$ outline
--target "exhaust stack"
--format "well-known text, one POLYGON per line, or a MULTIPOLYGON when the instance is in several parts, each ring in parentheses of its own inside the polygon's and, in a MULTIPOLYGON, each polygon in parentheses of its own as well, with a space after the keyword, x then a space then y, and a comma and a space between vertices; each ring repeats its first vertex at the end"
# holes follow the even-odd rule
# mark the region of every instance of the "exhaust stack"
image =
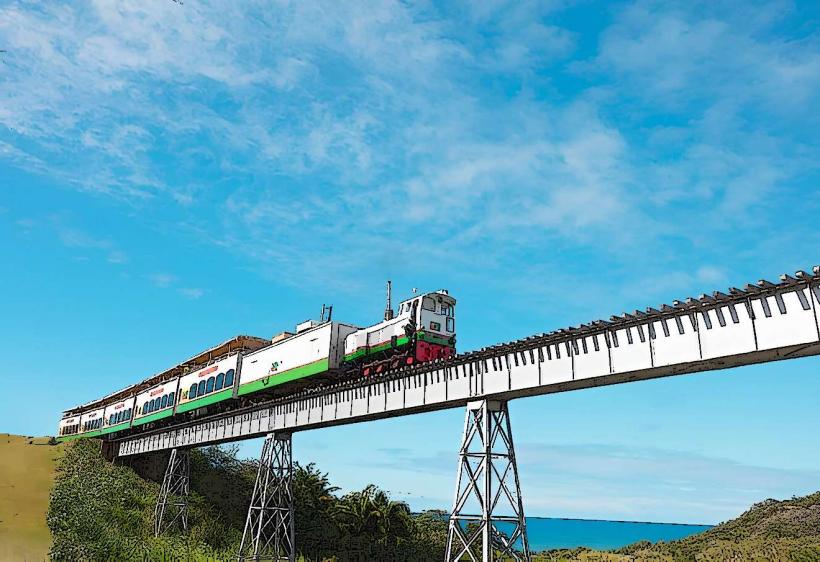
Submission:
POLYGON ((384 314, 384 320, 389 320, 393 319, 394 315, 392 307, 392 284, 389 279, 387 282, 387 289, 386 306, 384 314))

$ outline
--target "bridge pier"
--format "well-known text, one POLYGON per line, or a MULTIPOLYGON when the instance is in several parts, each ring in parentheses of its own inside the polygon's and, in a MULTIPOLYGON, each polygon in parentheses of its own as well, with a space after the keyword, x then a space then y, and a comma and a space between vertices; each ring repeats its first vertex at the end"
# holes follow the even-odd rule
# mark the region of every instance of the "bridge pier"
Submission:
POLYGON ((183 531, 188 531, 188 497, 190 486, 190 451, 174 448, 171 452, 156 505, 154 525, 155 536, 159 536, 179 522, 183 531))
POLYGON ((519 561, 530 562, 530 556, 521 493, 508 410, 506 401, 483 400, 467 403, 464 433, 459 455, 455 496, 449 521, 446 562, 469 560, 473 562, 493 562, 510 556, 519 561), (513 527, 512 533, 506 534, 497 527, 498 522, 513 527), (522 551, 516 549, 520 541, 522 551))
POLYGON ((257 476, 238 555, 238 561, 279 561, 296 562, 295 534, 295 521, 293 487, 292 444, 291 433, 269 433, 264 441, 257 476))

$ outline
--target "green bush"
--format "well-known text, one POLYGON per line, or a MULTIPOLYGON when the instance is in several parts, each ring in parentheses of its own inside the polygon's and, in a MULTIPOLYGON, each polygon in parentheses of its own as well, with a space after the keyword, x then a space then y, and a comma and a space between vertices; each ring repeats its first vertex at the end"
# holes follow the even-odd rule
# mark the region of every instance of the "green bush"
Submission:
MULTIPOLYGON (((51 556, 53 560, 179 560, 202 561, 236 559, 257 469, 257 462, 237 460, 235 448, 210 447, 193 451, 191 461, 191 493, 189 499, 189 530, 186 535, 177 530, 160 537, 153 537, 153 516, 159 485, 143 479, 130 468, 107 462, 100 453, 100 442, 95 440, 78 440, 67 447, 58 467, 47 518, 53 537, 51 556)), ((313 465, 296 465, 294 477, 297 546, 305 561, 358 562, 368 560, 423 561, 443 559, 446 537, 446 523, 439 514, 411 515, 406 504, 394 501, 373 485, 339 498, 328 477, 313 465)))

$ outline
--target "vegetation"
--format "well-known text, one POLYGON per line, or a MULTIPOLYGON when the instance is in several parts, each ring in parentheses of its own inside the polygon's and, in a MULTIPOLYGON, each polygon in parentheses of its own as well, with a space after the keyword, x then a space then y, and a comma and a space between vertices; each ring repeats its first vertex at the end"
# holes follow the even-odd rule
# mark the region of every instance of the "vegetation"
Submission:
POLYGON ((0 434, 0 560, 45 560, 52 540, 46 522, 46 513, 50 489, 53 482, 56 460, 62 453, 62 446, 48 446, 48 438, 38 438, 4 434, 0 434))
MULTIPOLYGON (((99 452, 99 441, 81 440, 68 445, 60 462, 48 514, 48 523, 53 535, 52 558, 56 560, 140 560, 149 559, 228 560, 236 557, 257 468, 255 462, 238 460, 233 449, 212 447, 193 452, 188 533, 172 532, 166 537, 152 537, 153 513, 159 485, 143 479, 130 468, 106 462, 99 452)), ((338 497, 327 476, 312 465, 296 466, 294 480, 298 545, 304 560, 346 562, 381 560, 425 561, 443 559, 447 524, 436 514, 412 515, 406 504, 391 500, 384 492, 373 486, 338 497)))
MULTIPOLYGON (((66 447, 59 464, 47 521, 53 535, 52 557, 56 560, 224 560, 235 559, 257 468, 255 462, 238 460, 233 449, 212 447, 192 452, 192 491, 189 503, 189 533, 173 532, 164 537, 153 538, 153 511, 159 486, 138 476, 132 469, 106 462, 99 453, 99 441, 80 440, 66 447)), ((313 465, 297 466, 294 479, 296 509, 296 532, 302 561, 360 562, 375 560, 427 561, 443 559, 446 537, 446 523, 441 511, 412 515, 406 504, 392 500, 374 485, 340 497, 326 475, 313 465)), ((768 500, 756 505, 738 518, 691 537, 666 543, 638 543, 608 553, 583 548, 542 552, 533 557, 534 562, 645 562, 794 560, 799 561, 820 560, 820 493, 785 501, 768 500)))

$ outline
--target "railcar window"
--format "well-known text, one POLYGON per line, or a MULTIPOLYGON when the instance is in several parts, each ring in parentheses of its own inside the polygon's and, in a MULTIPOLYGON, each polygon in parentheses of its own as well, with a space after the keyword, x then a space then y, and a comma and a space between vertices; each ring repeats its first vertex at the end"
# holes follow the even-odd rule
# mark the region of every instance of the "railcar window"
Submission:
POLYGON ((453 332, 455 331, 454 324, 454 318, 452 317, 447 317, 446 320, 446 330, 449 332, 453 332))
POLYGON ((197 388, 197 395, 200 396, 204 395, 205 393, 206 386, 206 382, 204 381, 200 381, 197 388))
POLYGON ((165 408, 167 407, 167 395, 163 395, 161 401, 161 405, 160 407, 164 409, 165 408))
POLYGON ((235 371, 234 369, 230 369, 226 372, 225 377, 225 384, 224 382, 225 387, 229 387, 233 385, 234 381, 234 377, 235 371))
POLYGON ((224 377, 225 379, 224 373, 219 373, 216 378, 215 385, 215 390, 220 390, 223 388, 224 384, 224 377))
POLYGON ((168 405, 169 407, 174 405, 175 395, 175 393, 174 392, 170 392, 168 395, 168 405))
POLYGON ((214 387, 215 379, 214 377, 210 377, 207 381, 206 386, 206 393, 210 393, 214 391, 214 387))
POLYGON ((188 399, 192 399, 196 397, 197 395, 197 384, 195 383, 191 385, 189 392, 188 399))
POLYGON ((436 304, 433 298, 425 296, 422 301, 422 307, 423 309, 435 312, 436 310, 436 304))

